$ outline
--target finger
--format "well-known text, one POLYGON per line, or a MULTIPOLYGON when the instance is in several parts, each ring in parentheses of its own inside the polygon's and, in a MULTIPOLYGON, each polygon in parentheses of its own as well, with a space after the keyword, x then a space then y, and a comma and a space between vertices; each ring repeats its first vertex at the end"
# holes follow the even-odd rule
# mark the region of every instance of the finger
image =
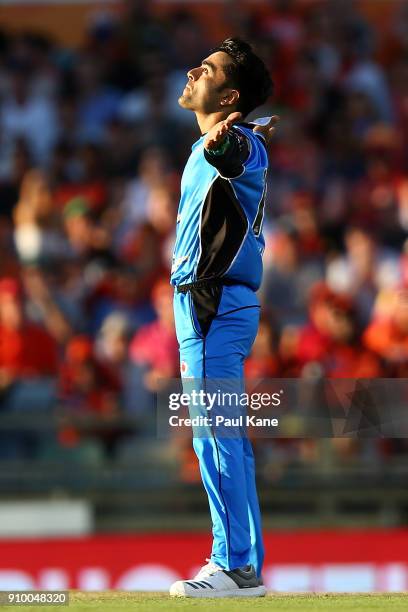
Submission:
POLYGON ((270 121, 266 125, 262 126, 256 126, 253 131, 260 134, 264 137, 268 144, 272 138, 272 137, 276 130, 276 126, 279 121, 280 117, 276 115, 271 117, 270 121))
POLYGON ((230 127, 236 122, 242 118, 242 113, 238 112, 234 112, 230 114, 225 121, 226 125, 227 123, 228 128, 230 127))
POLYGON ((220 127, 209 140, 210 143, 216 144, 222 136, 224 131, 221 127, 220 127))
POLYGON ((273 115, 270 120, 268 124, 268 126, 272 126, 277 124, 280 120, 280 117, 277 115, 273 115))
POLYGON ((205 148, 216 148, 219 144, 221 137, 221 135, 216 135, 208 140, 205 144, 205 148))
POLYGON ((219 131, 215 134, 215 135, 213 139, 214 142, 217 143, 223 138, 224 134, 223 132, 219 131))
POLYGON ((254 128, 253 127, 253 132, 261 135, 265 138, 268 138, 269 134, 269 128, 268 130, 266 126, 258 126, 254 128))
POLYGON ((222 125, 217 131, 215 137, 218 140, 224 136, 228 130, 229 129, 227 125, 222 125))

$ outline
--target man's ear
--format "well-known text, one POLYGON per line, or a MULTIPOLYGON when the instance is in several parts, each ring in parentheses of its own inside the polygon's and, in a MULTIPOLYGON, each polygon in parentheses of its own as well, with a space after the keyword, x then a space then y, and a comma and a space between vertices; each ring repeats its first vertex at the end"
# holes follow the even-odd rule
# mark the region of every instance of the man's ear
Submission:
POLYGON ((237 90, 233 89, 231 90, 227 90, 226 94, 222 97, 221 101, 221 105, 224 106, 231 106, 236 105, 239 99, 239 93, 237 90))

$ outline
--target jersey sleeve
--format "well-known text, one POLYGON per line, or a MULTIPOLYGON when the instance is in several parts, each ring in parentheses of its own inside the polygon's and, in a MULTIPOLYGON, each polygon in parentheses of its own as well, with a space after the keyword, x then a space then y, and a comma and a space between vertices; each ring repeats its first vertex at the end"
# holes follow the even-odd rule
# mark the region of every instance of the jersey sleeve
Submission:
POLYGON ((213 151, 209 151, 204 148, 204 155, 206 160, 219 171, 220 175, 225 178, 235 178, 241 175, 245 168, 245 163, 248 159, 250 154, 251 146, 249 138, 240 130, 232 128, 228 131, 224 146, 217 150, 213 151))

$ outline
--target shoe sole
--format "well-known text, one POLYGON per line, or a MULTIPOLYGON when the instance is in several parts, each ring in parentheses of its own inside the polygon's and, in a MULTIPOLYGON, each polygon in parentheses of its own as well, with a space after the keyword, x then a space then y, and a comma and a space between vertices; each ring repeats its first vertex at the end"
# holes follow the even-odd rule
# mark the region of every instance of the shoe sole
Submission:
POLYGON ((262 585, 259 586, 248 588, 241 588, 230 590, 226 590, 220 591, 208 589, 199 590, 195 593, 182 593, 173 591, 170 591, 170 597, 189 598, 215 598, 257 597, 264 597, 266 594, 266 588, 262 585))

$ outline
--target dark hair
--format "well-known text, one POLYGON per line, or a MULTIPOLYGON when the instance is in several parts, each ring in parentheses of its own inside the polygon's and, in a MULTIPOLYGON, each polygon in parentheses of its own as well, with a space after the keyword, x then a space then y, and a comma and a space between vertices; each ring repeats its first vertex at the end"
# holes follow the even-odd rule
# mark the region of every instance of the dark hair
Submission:
POLYGON ((274 87, 273 82, 267 69, 264 63, 253 51, 251 46, 244 41, 238 38, 227 38, 218 46, 211 50, 212 53, 221 51, 228 54, 232 61, 225 70, 226 75, 231 85, 237 89, 240 95, 237 110, 245 116, 253 110, 264 103, 268 97, 272 95, 274 87))

